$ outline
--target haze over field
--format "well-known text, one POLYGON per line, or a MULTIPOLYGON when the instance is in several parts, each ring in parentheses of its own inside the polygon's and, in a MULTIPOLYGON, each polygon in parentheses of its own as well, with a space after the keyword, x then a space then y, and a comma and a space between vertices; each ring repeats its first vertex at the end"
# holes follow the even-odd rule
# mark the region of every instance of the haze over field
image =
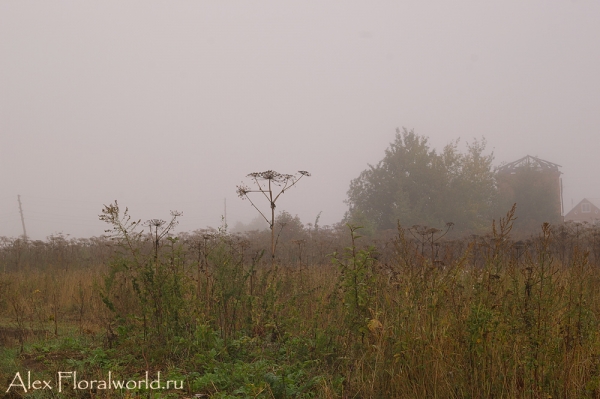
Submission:
POLYGON ((597 158, 600 124, 600 51, 600 3, 593 1, 507 1, 494 4, 460 0, 451 2, 303 2, 296 4, 271 1, 240 2, 154 1, 52 2, 0 1, 0 166, 3 170, 0 197, 0 237, 23 234, 16 195, 21 194, 28 236, 38 240, 58 231, 80 237, 100 235, 106 227, 97 218, 103 206, 117 199, 136 219, 169 218, 170 209, 184 212, 177 232, 220 225, 226 198, 228 223, 249 222, 258 215, 248 202, 237 198, 235 190, 248 173, 271 169, 288 174, 304 169, 313 173, 279 199, 277 206, 309 223, 322 211, 320 225, 339 222, 347 208, 344 202, 349 184, 369 164, 378 163, 398 128, 403 126, 427 137, 437 150, 458 137, 464 142, 485 136, 498 165, 529 154, 562 165, 565 212, 584 197, 600 197, 600 176, 597 158))

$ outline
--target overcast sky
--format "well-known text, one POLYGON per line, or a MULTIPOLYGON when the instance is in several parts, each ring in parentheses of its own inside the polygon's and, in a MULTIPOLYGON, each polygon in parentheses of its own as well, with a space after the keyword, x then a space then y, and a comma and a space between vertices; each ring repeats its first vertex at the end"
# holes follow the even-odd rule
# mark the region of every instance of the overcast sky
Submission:
POLYGON ((219 225, 226 200, 228 225, 252 220, 258 214, 234 192, 247 174, 271 169, 287 174, 306 169, 313 174, 281 197, 277 208, 297 215, 308 224, 322 211, 320 224, 338 223, 347 208, 343 201, 351 179, 382 158, 398 126, 428 137, 437 150, 458 137, 464 142, 484 136, 498 166, 529 154, 562 165, 565 211, 584 197, 600 197, 599 139, 600 125, 600 1, 556 1, 352 1, 49 1, 1 0, 0 11, 0 237, 22 234, 17 198, 20 193, 28 236, 38 240, 56 232, 82 237, 101 235, 105 227, 97 218, 103 206, 117 199, 136 219, 168 218, 170 209, 184 212, 178 232, 219 225))

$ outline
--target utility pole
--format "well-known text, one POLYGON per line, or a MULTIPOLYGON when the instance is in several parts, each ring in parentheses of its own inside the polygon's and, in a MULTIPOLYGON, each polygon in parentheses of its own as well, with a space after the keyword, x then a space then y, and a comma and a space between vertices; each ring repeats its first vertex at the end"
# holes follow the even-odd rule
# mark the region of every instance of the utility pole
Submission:
POLYGON ((26 242, 28 239, 25 226, 24 218, 21 201, 20 196, 21 195, 18 195, 18 199, 20 215, 23 229, 23 236, 26 242))
POLYGON ((560 193, 561 211, 562 220, 564 223, 564 208, 563 189, 563 182, 561 177, 560 180, 560 193))
POLYGON ((227 213, 226 198, 224 198, 224 221, 226 227, 227 225, 227 213))

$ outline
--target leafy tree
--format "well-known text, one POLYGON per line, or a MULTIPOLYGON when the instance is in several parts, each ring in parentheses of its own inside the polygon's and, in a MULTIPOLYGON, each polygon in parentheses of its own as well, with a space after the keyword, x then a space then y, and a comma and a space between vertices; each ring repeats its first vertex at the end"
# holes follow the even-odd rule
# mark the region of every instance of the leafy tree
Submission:
POLYGON ((281 242, 285 242, 293 240, 305 239, 306 233, 304 225, 300 219, 297 215, 293 216, 287 211, 282 211, 275 217, 275 225, 277 237, 281 242))
POLYGON ((404 128, 396 130, 395 141, 386 149, 384 158, 375 166, 371 165, 350 183, 347 202, 349 206, 348 219, 353 222, 366 220, 377 229, 390 229, 396 226, 397 221, 404 225, 412 225, 416 224, 434 226, 452 222, 461 230, 476 229, 489 224, 495 192, 495 182, 492 167, 493 155, 484 155, 486 143, 484 139, 468 144, 466 154, 458 152, 458 140, 450 143, 439 154, 429 146, 428 139, 404 128))
MULTIPOLYGON (((496 206, 497 195, 495 174, 492 164, 494 158, 492 154, 484 154, 487 142, 483 138, 481 141, 475 140, 471 143, 467 143, 467 150, 465 154, 458 154, 458 167, 451 176, 447 200, 450 204, 446 208, 448 212, 448 217, 456 223, 464 230, 479 230, 487 228, 493 216, 493 210, 496 206)), ((503 215, 510 206, 502 210, 503 215)))

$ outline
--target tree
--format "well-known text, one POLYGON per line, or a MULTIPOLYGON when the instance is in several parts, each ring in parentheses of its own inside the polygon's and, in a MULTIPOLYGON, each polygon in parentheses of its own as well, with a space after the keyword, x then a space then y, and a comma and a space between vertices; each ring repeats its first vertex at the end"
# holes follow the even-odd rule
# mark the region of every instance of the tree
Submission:
POLYGON ((375 166, 371 165, 352 181, 349 188, 347 202, 349 209, 347 217, 350 221, 367 219, 378 230, 394 228, 399 220, 401 224, 410 226, 415 224, 434 226, 453 222, 459 230, 476 229, 489 222, 495 191, 495 182, 492 167, 493 155, 484 155, 486 143, 484 139, 468 143, 466 155, 458 152, 458 140, 450 143, 439 154, 429 146, 428 139, 404 128, 396 130, 395 141, 386 149, 384 158, 375 166))
MULTIPOLYGON (((467 150, 465 154, 457 154, 456 169, 450 174, 449 189, 446 197, 448 203, 445 207, 447 213, 447 217, 459 225, 462 230, 478 231, 488 227, 494 215, 497 199, 497 193, 496 176, 492 164, 494 159, 493 154, 484 154, 487 143, 485 139, 475 140, 471 143, 467 143, 467 150)), ((503 215, 510 206, 502 210, 503 215)))
POLYGON ((297 215, 293 216, 287 211, 280 211, 275 219, 276 241, 287 242, 294 240, 301 240, 306 238, 306 231, 304 225, 297 215))

